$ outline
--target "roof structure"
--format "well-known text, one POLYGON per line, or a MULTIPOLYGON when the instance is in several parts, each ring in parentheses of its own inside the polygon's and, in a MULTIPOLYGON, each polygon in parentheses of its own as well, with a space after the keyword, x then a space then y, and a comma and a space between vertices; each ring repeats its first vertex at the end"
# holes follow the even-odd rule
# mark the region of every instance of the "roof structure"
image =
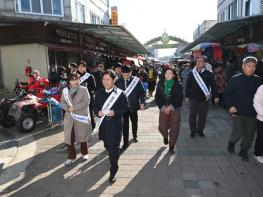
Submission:
POLYGON ((198 38, 196 40, 189 44, 184 48, 183 48, 181 52, 186 52, 190 50, 190 49, 194 47, 198 44, 205 42, 216 42, 221 38, 227 35, 236 31, 245 26, 252 24, 256 22, 263 21, 263 15, 259 15, 255 16, 251 16, 239 19, 236 19, 228 21, 218 23, 211 27, 208 31, 203 34, 198 38))
POLYGON ((139 54, 143 54, 148 53, 146 49, 128 30, 122 26, 101 25, 97 24, 92 24, 78 23, 63 21, 57 21, 49 20, 51 21, 43 20, 36 20, 29 18, 21 18, 13 17, 15 18, 5 17, 0 17, 0 22, 1 20, 0 26, 7 25, 21 24, 25 23, 36 22, 44 22, 47 24, 54 24, 58 25, 67 29, 73 30, 81 32, 86 33, 97 38, 105 41, 132 52, 135 53, 139 54))

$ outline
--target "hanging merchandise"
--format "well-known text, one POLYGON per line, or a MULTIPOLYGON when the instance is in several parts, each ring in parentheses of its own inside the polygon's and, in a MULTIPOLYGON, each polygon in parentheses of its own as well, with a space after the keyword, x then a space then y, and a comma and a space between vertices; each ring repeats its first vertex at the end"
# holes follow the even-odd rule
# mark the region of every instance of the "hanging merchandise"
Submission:
POLYGON ((217 46, 215 46, 214 49, 214 60, 217 61, 217 60, 221 61, 222 59, 222 52, 221 47, 217 46))
POLYGON ((249 43, 247 46, 247 51, 250 52, 255 52, 259 50, 258 46, 254 43, 249 43))

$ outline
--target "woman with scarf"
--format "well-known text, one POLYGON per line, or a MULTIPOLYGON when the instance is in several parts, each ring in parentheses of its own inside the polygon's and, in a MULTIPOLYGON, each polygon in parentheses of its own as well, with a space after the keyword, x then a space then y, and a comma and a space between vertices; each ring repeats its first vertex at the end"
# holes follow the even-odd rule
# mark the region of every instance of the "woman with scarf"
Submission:
POLYGON ((182 86, 179 79, 175 69, 171 67, 167 68, 163 77, 158 84, 155 96, 155 100, 160 111, 159 116, 159 126, 158 128, 163 137, 163 141, 166 146, 169 142, 169 153, 175 153, 174 148, 179 134, 180 128, 181 111, 180 108, 182 105, 183 99, 182 86))
POLYGON ((68 87, 63 89, 63 93, 61 99, 61 104, 66 113, 64 119, 64 141, 67 147, 68 154, 68 158, 64 164, 68 166, 75 162, 76 158, 76 152, 74 144, 75 142, 80 144, 82 157, 83 160, 88 160, 88 151, 87 142, 89 133, 92 131, 91 126, 89 114, 89 110, 90 96, 88 91, 86 87, 80 86, 80 78, 79 74, 75 73, 70 73, 68 79, 68 87))

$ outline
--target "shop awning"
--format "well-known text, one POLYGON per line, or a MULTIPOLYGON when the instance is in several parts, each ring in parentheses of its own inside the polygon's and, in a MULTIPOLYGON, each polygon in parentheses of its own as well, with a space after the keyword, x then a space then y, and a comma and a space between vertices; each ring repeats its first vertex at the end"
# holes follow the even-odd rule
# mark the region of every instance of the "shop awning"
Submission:
POLYGON ((218 23, 211 27, 208 31, 203 34, 193 42, 191 43, 181 50, 183 53, 188 51, 192 48, 201 43, 206 42, 218 42, 219 39, 227 35, 228 34, 232 33, 245 26, 261 21, 263 21, 263 15, 258 15, 256 16, 252 16, 244 18, 227 21, 218 23))
POLYGON ((125 28, 121 26, 100 25, 92 24, 73 23, 69 22, 64 22, 62 23, 58 23, 58 25, 61 25, 66 28, 69 29, 83 32, 105 41, 106 41, 117 46, 137 54, 143 54, 147 53, 147 51, 145 47, 125 28))
POLYGON ((147 52, 146 48, 125 28, 122 26, 101 25, 97 24, 90 24, 78 23, 62 21, 56 21, 36 20, 28 18, 10 17, 0 16, 0 27, 4 22, 6 26, 7 25, 11 25, 24 23, 41 22, 45 23, 46 25, 50 24, 54 24, 65 28, 71 30, 79 31, 90 35, 114 45, 115 45, 136 54, 146 54, 147 52))
POLYGON ((79 47, 75 47, 66 45, 62 46, 64 45, 54 44, 48 43, 47 46, 49 51, 58 51, 67 52, 80 53, 84 53, 85 51, 85 50, 79 47))

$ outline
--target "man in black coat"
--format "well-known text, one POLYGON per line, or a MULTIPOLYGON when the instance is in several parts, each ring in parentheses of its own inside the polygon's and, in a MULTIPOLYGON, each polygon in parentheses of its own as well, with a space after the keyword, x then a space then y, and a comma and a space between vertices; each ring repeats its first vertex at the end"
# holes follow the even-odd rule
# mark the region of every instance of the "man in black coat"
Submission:
POLYGON ((137 138, 138 120, 138 114, 137 112, 140 108, 140 110, 144 110, 144 106, 145 100, 144 90, 139 78, 132 76, 132 72, 130 67, 126 66, 122 66, 122 77, 117 80, 115 84, 119 88, 124 91, 125 91, 129 106, 129 112, 123 115, 123 139, 124 143, 122 149, 124 150, 128 147, 129 143, 129 117, 132 123, 132 131, 134 142, 138 142, 137 138))
POLYGON ((96 85, 96 91, 102 88, 103 88, 102 79, 102 75, 104 71, 104 63, 98 63, 96 69, 96 71, 92 73, 95 79, 96 85))
POLYGON ((86 87, 88 89, 90 96, 90 105, 89 105, 91 121, 92 129, 96 128, 95 127, 95 122, 93 112, 93 108, 94 92, 96 89, 96 84, 95 79, 93 75, 89 73, 87 73, 87 66, 86 62, 82 61, 79 63, 78 70, 79 72, 81 77, 80 80, 81 80, 81 84, 79 85, 86 87))
POLYGON ((223 94, 224 98, 225 104, 229 112, 232 116, 233 122, 233 127, 231 135, 229 140, 228 149, 229 153, 234 153, 235 145, 241 138, 242 140, 240 145, 241 149, 238 155, 245 161, 249 161, 248 153, 247 152, 250 148, 253 142, 254 137, 256 129, 256 112, 253 105, 253 99, 256 92, 261 83, 260 77, 253 75, 256 69, 257 59, 253 57, 247 57, 243 59, 243 64, 242 66, 243 72, 232 77, 229 82, 223 94))
POLYGON ((116 175, 118 168, 118 163, 120 150, 119 148, 121 140, 123 124, 122 119, 123 114, 128 111, 128 105, 127 100, 124 94, 120 89, 121 93, 120 95, 112 106, 107 114, 103 114, 106 113, 103 109, 105 103, 110 96, 118 92, 117 86, 114 86, 114 81, 116 76, 113 71, 107 70, 102 74, 103 84, 104 88, 98 90, 95 94, 95 98, 93 106, 94 112, 97 116, 101 118, 104 116, 104 118, 99 126, 99 140, 103 140, 105 148, 106 148, 109 154, 109 159, 111 164, 109 181, 112 183, 116 181, 115 175, 116 175))
POLYGON ((186 102, 190 102, 189 124, 191 132, 190 137, 194 138, 196 133, 201 137, 205 136, 203 132, 206 123, 206 119, 209 107, 209 104, 211 96, 210 90, 212 90, 212 95, 216 96, 215 97, 215 103, 218 103, 219 100, 215 84, 213 75, 211 71, 210 71, 205 68, 205 64, 204 57, 201 57, 196 60, 196 65, 194 69, 189 73, 186 84, 185 91, 186 102), (196 79, 193 72, 197 72, 197 76, 198 74, 199 76, 199 84, 196 79), (198 125, 197 122, 197 118, 198 120, 198 125), (203 83, 201 82, 200 81, 203 81, 203 83))

